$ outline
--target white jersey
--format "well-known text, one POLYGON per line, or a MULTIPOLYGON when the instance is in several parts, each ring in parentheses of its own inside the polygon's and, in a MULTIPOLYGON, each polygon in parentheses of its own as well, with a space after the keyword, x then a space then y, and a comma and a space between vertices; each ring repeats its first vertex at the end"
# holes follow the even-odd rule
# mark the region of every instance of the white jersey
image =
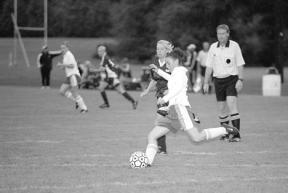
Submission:
POLYGON ((168 74, 160 69, 158 69, 157 73, 168 81, 167 85, 168 87, 168 93, 163 98, 165 102, 169 102, 169 106, 176 105, 187 106, 191 107, 190 106, 187 94, 188 82, 187 74, 187 70, 184 66, 180 66, 175 68, 171 74, 172 75, 168 74))
POLYGON ((199 62, 201 66, 206 67, 206 63, 208 54, 209 53, 204 51, 204 50, 200 50, 202 51, 199 51, 197 59, 197 62, 199 62))
POLYGON ((232 75, 238 75, 238 69, 237 67, 245 65, 245 61, 244 61, 241 50, 237 42, 230 40, 229 39, 225 46, 220 46, 219 42, 216 42, 212 44, 209 50, 207 59, 206 63, 206 67, 209 67, 213 69, 213 76, 219 78, 223 78, 232 75))
POLYGON ((69 51, 67 51, 63 56, 63 64, 67 64, 71 65, 72 63, 73 67, 65 67, 65 71, 66 77, 70 77, 72 75, 78 75, 80 78, 80 74, 78 68, 77 63, 73 54, 69 51))

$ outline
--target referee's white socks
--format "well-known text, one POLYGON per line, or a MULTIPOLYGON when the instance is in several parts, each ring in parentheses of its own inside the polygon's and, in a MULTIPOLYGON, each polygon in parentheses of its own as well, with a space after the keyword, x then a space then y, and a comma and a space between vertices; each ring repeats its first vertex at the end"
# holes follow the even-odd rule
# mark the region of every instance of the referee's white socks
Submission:
POLYGON ((216 127, 218 128, 214 128, 204 129, 204 131, 206 135, 206 140, 208 140, 216 138, 227 134, 227 132, 225 128, 223 127, 216 127))
POLYGON ((158 146, 154 144, 148 144, 146 149, 146 153, 145 153, 148 159, 148 164, 150 164, 150 166, 153 162, 156 154, 158 150, 158 146))

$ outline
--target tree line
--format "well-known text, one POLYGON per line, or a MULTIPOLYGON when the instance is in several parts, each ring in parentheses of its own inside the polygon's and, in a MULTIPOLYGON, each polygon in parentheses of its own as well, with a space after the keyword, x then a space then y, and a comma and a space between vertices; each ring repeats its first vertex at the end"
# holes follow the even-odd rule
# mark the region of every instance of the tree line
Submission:
MULTIPOLYGON (((284 0, 243 0, 239 1, 233 0, 80 0, 48 0, 48 12, 49 16, 48 23, 49 28, 48 31, 49 37, 113 37, 120 41, 117 46, 111 45, 113 51, 119 55, 143 61, 151 58, 155 52, 155 44, 158 39, 166 39, 171 41, 177 46, 184 48, 191 43, 195 43, 200 49, 202 41, 207 41, 211 42, 216 41, 216 34, 215 29, 218 24, 225 23, 229 25, 231 29, 231 39, 238 41, 243 51, 245 59, 248 64, 269 66, 273 64, 278 65, 287 63, 288 59, 287 54, 288 43, 287 39, 288 29, 288 3, 284 0)), ((41 26, 43 19, 43 1, 39 0, 18 0, 18 8, 19 12, 18 25, 29 26, 41 26)), ((2 0, 0 3, 0 37, 9 37, 13 36, 13 27, 10 14, 13 12, 13 0, 2 0)), ((26 32, 23 36, 43 36, 38 32, 26 32)))

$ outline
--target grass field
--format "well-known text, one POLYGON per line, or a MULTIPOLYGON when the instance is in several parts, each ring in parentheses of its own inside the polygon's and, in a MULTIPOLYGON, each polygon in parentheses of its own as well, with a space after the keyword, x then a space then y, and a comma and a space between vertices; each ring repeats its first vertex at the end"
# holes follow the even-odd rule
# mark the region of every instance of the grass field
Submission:
MULTIPOLYGON (((154 167, 143 169, 132 169, 128 167, 128 160, 131 153, 135 151, 144 151, 146 146, 146 136, 153 126, 155 115, 155 100, 152 94, 140 101, 138 110, 132 110, 132 106, 122 97, 115 92, 107 91, 111 102, 111 108, 107 110, 98 109, 98 105, 102 104, 99 92, 92 90, 80 90, 88 105, 89 113, 85 114, 80 114, 73 109, 74 105, 69 101, 59 96, 57 89, 60 85, 63 75, 62 71, 55 68, 52 73, 53 78, 52 89, 42 91, 39 87, 39 71, 35 67, 27 68, 22 64, 8 69, 8 55, 11 48, 11 39, 0 39, 0 46, 0 116, 0 193, 115 193, 143 193, 151 192, 160 193, 231 193, 288 193, 288 128, 288 97, 261 97, 261 77, 265 69, 250 68, 246 69, 245 87, 239 101, 243 139, 241 143, 228 143, 215 140, 207 143, 197 144, 191 144, 183 133, 169 134, 167 139, 168 155, 157 156, 154 167)), ((190 94, 189 98, 194 111, 200 116, 202 128, 218 126, 217 113, 214 95, 204 96, 197 94, 190 94)), ((73 44, 83 46, 74 48, 80 59, 89 58, 92 53, 86 50, 92 49, 99 40, 79 39, 71 39, 73 44)), ((29 46, 31 61, 36 56, 38 49, 36 43, 37 39, 31 39, 29 46)), ((52 39, 51 44, 53 49, 63 39, 52 39)), ((287 82, 283 86, 283 95, 288 96, 287 82)), ((139 66, 133 66, 134 75, 139 76, 139 66)), ((134 97, 138 97, 140 92, 130 92, 134 97)))
MULTIPOLYGON (((73 104, 58 95, 57 90, 42 90, 36 88, 0 86, 0 92, 1 99, 0 106, 1 110, 0 143, 0 193, 18 192, 37 193, 41 192, 45 193, 108 192, 157 192, 203 192, 207 193, 224 192, 246 193, 251 192, 264 193, 283 193, 288 191, 288 132, 287 127, 288 101, 287 97, 274 98, 246 95, 241 96, 240 101, 242 121, 242 142, 233 144, 216 140, 208 143, 198 144, 190 144, 186 136, 181 133, 169 135, 167 140, 169 154, 165 156, 157 156, 154 167, 146 169, 129 169, 128 160, 131 153, 139 150, 144 151, 146 144, 146 135, 152 127, 155 115, 154 102, 152 95, 143 100, 136 111, 123 98, 113 91, 108 92, 112 106, 110 110, 101 110, 96 106, 102 103, 99 94, 95 91, 81 91, 89 107, 89 114, 80 114, 73 110, 73 104)), ((195 111, 201 118, 203 127, 218 126, 214 96, 190 95, 190 100, 195 111)), ((133 91, 132 95, 136 97, 139 93, 133 91)))

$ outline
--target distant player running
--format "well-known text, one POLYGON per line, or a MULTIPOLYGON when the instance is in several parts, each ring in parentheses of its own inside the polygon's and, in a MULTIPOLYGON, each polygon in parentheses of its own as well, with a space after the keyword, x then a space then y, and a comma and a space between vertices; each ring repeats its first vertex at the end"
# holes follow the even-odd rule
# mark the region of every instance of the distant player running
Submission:
POLYGON ((151 68, 161 76, 168 80, 168 93, 163 97, 158 99, 158 104, 164 104, 169 102, 169 111, 167 116, 163 117, 157 121, 154 128, 149 134, 148 139, 148 143, 146 151, 146 155, 148 158, 149 165, 152 165, 158 148, 157 143, 157 139, 162 136, 165 135, 171 131, 176 132, 179 130, 183 130, 188 134, 189 138, 195 142, 199 142, 216 138, 226 134, 233 135, 237 134, 238 132, 237 128, 228 125, 224 125, 221 127, 205 129, 201 131, 195 124, 193 115, 191 107, 188 100, 187 91, 188 82, 187 73, 187 69, 183 66, 183 62, 185 59, 185 54, 181 49, 177 48, 168 54, 166 60, 169 68, 172 74, 170 75, 160 69, 155 65, 151 65, 151 68))
POLYGON ((99 106, 101 108, 109 108, 110 106, 105 90, 110 84, 113 87, 120 93, 129 101, 132 103, 133 110, 134 109, 138 108, 137 107, 138 102, 131 97, 126 91, 120 81, 118 77, 116 65, 114 64, 107 54, 106 46, 102 45, 99 45, 97 49, 98 55, 101 58, 100 67, 105 73, 105 78, 102 78, 100 82, 99 89, 104 102, 105 103, 99 106))
POLYGON ((74 56, 69 49, 68 44, 69 43, 65 42, 61 45, 61 49, 63 53, 63 62, 56 65, 65 69, 66 79, 66 81, 61 85, 60 90, 60 94, 73 101, 76 102, 76 108, 80 107, 80 113, 84 113, 88 112, 87 106, 85 104, 83 98, 79 95, 78 90, 78 81, 80 81, 80 74, 78 68, 77 63, 74 57, 74 56))

